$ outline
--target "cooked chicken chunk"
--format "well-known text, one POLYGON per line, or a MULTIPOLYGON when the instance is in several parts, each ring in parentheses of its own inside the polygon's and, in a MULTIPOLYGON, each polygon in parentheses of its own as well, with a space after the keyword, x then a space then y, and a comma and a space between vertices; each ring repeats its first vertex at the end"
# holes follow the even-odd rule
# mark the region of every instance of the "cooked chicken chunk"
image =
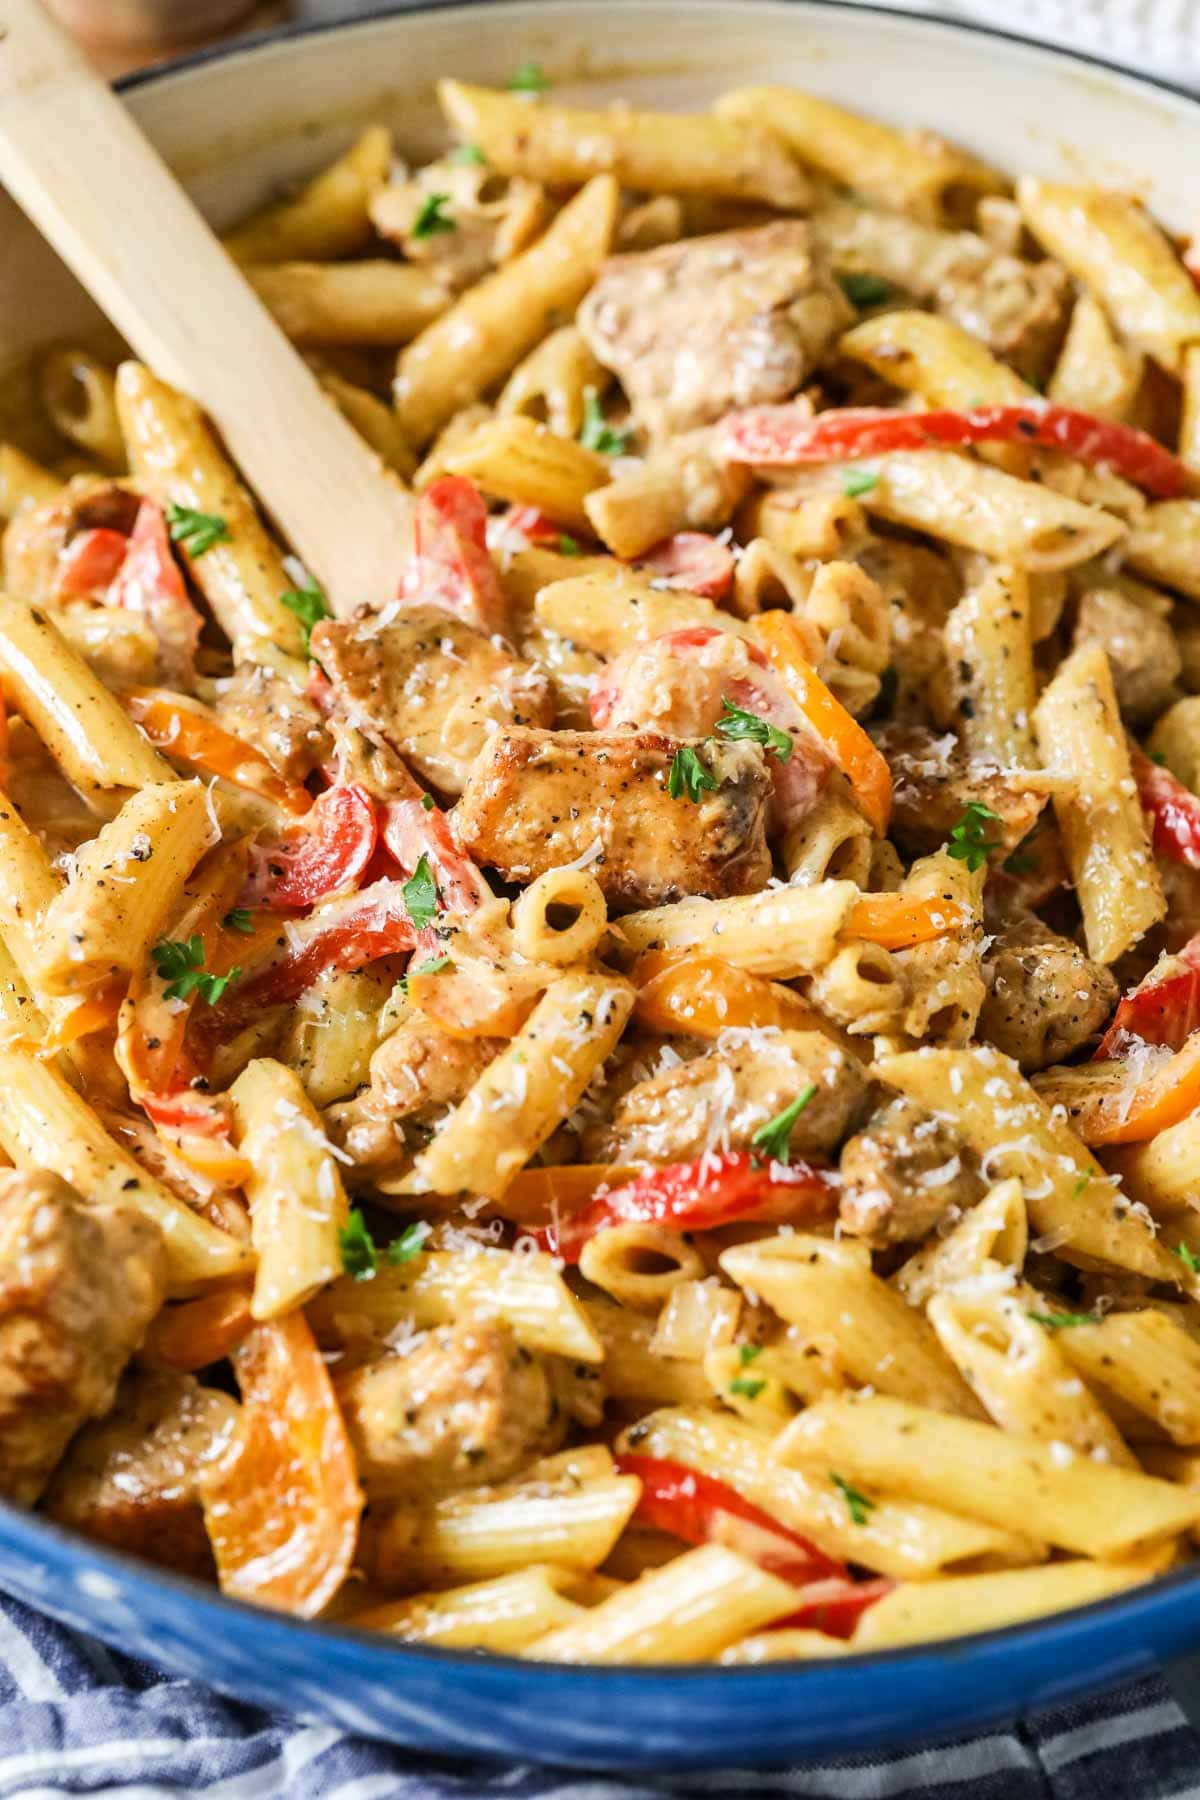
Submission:
POLYGON ((845 1143, 840 1160, 842 1188, 839 1216, 843 1229, 876 1247, 918 1240, 934 1229, 951 1208, 966 1209, 982 1198, 986 1189, 975 1159, 949 1127, 904 1097, 884 1103, 869 1119, 864 1130, 845 1143))
POLYGON ((1119 989, 1114 975, 1071 940, 1051 931, 1037 917, 1004 928, 994 941, 983 965, 991 975, 991 986, 979 1017, 979 1035, 1018 1061, 1023 1070, 1034 1071, 1062 1061, 1101 1030, 1117 1002, 1119 989))
POLYGON ((27 1505, 35 1502, 72 1435, 85 1420, 106 1414, 112 1406, 119 1377, 165 1297, 166 1257, 159 1229, 129 1207, 87 1204, 63 1180, 48 1172, 0 1171, 0 1493, 27 1505))
POLYGON ((212 1573, 213 1560, 196 1486, 200 1469, 221 1451, 236 1420, 237 1404, 227 1394, 201 1386, 191 1375, 137 1370, 122 1381, 113 1414, 79 1432, 56 1471, 41 1504, 48 1516, 104 1543, 161 1564, 175 1572, 204 1577, 212 1573))
POLYGON ((140 498, 128 488, 89 475, 74 478, 57 498, 16 515, 3 534, 3 587, 10 596, 34 602, 49 600, 55 596, 60 555, 78 534, 93 529, 109 529, 126 536, 133 530, 140 498))
POLYGON ((528 883, 546 870, 572 862, 598 844, 600 852, 589 866, 612 905, 627 909, 663 904, 691 894, 719 898, 762 888, 772 868, 765 838, 765 813, 770 784, 761 749, 750 743, 688 745, 714 785, 700 790, 698 799, 670 797, 667 780, 680 745, 656 734, 513 731, 496 732, 478 759, 454 815, 454 830, 465 849, 482 865, 494 866, 506 880, 528 883))
POLYGON ((473 1083, 503 1047, 502 1041, 490 1038, 455 1038, 424 1019, 416 1018, 400 1026, 381 1043, 370 1060, 370 1083, 355 1097, 328 1108, 324 1116, 328 1133, 359 1165, 377 1170, 400 1164, 412 1153, 401 1126, 405 1119, 422 1120, 461 1100, 473 1083))
POLYGON ((1031 831, 1050 795, 1062 785, 1061 778, 1037 770, 1001 769, 994 763, 971 758, 951 732, 939 737, 918 726, 881 727, 875 737, 892 767, 894 786, 892 831, 901 849, 911 855, 925 855, 943 846, 971 803, 987 808, 996 818, 984 817, 984 831, 992 862, 1001 861, 1031 831))
POLYGON ((936 310, 982 341, 1024 376, 1039 380, 1049 371, 1065 334, 1072 287, 1065 268, 1051 260, 1031 263, 1014 256, 1001 254, 988 257, 973 268, 962 266, 951 271, 936 289, 936 310))
POLYGON ((1072 648, 1077 649, 1086 643, 1099 643, 1107 653, 1121 715, 1136 726, 1155 720, 1177 695, 1176 683, 1182 672, 1182 658, 1175 635, 1163 613, 1168 610, 1165 598, 1136 582, 1090 586, 1081 595, 1072 648))
POLYGON ((453 796, 461 792, 474 759, 497 726, 550 724, 553 705, 548 681, 529 664, 464 623, 433 607, 417 606, 385 626, 369 619, 352 623, 323 622, 313 631, 313 649, 333 684, 338 705, 364 733, 380 737, 440 793, 453 796))
POLYGON ((595 1128, 584 1141, 585 1161, 672 1163, 696 1158, 709 1149, 749 1149, 755 1133, 789 1107, 810 1087, 816 1090, 799 1111, 788 1139, 792 1156, 830 1153, 849 1129, 867 1088, 861 1064, 820 1032, 762 1030, 726 1033, 716 1051, 633 1086, 615 1106, 611 1123, 595 1128))
POLYGON ((517 1342, 508 1325, 481 1317, 465 1317, 416 1337, 407 1348, 356 1369, 338 1383, 338 1395, 368 1497, 420 1502, 460 1489, 503 1479, 549 1446, 558 1413, 542 1363, 517 1342))
POLYGON ((816 250, 808 224, 798 219, 693 239, 610 260, 580 310, 577 321, 595 357, 619 377, 638 419, 656 440, 713 421, 732 408, 787 399, 795 393, 838 331, 853 321, 853 312, 816 250))
POLYGON ((542 186, 519 177, 506 181, 485 165, 467 164, 444 158, 422 167, 410 180, 390 183, 375 192, 368 206, 375 229, 401 249, 407 261, 425 264, 451 288, 466 288, 525 247, 541 228, 545 211, 542 186))
POLYGON ((322 716, 312 700, 285 678, 262 666, 243 662, 222 686, 215 708, 218 718, 224 727, 261 750, 282 776, 301 782, 331 753, 332 741, 322 716))

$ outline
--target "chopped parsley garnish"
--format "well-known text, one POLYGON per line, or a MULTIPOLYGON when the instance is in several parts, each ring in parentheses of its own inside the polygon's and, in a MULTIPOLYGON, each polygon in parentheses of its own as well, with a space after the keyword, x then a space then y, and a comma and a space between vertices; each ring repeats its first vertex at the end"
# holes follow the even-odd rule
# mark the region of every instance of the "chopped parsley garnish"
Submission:
POLYGON ((811 1101, 817 1092, 816 1084, 808 1083, 800 1092, 792 1103, 755 1132, 751 1141, 753 1147, 762 1151, 774 1161, 786 1163, 790 1161, 790 1138, 792 1129, 798 1117, 811 1101))
POLYGON ((727 740, 748 740, 759 744, 776 755, 781 763, 787 763, 794 747, 791 735, 753 712, 737 707, 728 698, 722 697, 723 712, 715 727, 716 734, 727 740))
POLYGON ((595 389, 588 389, 585 396, 584 419, 579 438, 580 443, 586 448, 605 456, 618 456, 627 453, 633 434, 628 430, 612 427, 606 422, 595 389))
POLYGON ((222 976, 204 972, 205 953, 202 938, 196 933, 185 941, 165 940, 152 947, 151 954, 157 973, 168 982, 163 997, 170 999, 185 999, 196 991, 211 1007, 221 998, 229 984, 241 975, 241 967, 235 967, 222 976))
POLYGON ((458 146, 452 153, 450 159, 453 164, 460 166, 485 166, 487 159, 479 146, 473 143, 466 143, 458 146))
POLYGON ((702 792, 718 790, 720 784, 705 765, 695 749, 684 744, 675 752, 668 775, 667 787, 669 795, 673 800, 685 795, 691 802, 699 803, 702 792))
POLYGON ((1072 1198, 1076 1199, 1080 1197, 1089 1185, 1095 1172, 1089 1169, 1083 1172, 1075 1182, 1072 1193, 1072 1198))
POLYGON ((450 966, 452 961, 448 954, 433 958, 428 958, 408 971, 409 975, 418 976, 435 974, 450 966))
POLYGON ((563 534, 558 537, 557 547, 560 554, 573 557, 581 555, 581 547, 577 540, 568 534, 563 534))
POLYGON ((443 211, 450 204, 450 195, 443 193, 430 193, 423 201, 411 228, 411 236, 418 241, 436 235, 457 230, 456 222, 443 211))
POLYGON ((1167 759, 1164 753, 1150 753, 1150 760, 1155 764, 1161 767, 1165 767, 1167 759))
POLYGON ((428 812, 436 809, 436 803, 432 796, 426 793, 422 795, 420 803, 423 810, 428 812))
POLYGON ((359 1208, 353 1208, 349 1213, 347 1223, 339 1232, 339 1244, 344 1272, 357 1281, 371 1280, 377 1273, 381 1260, 391 1266, 400 1266, 413 1260, 421 1251, 431 1228, 422 1220, 408 1225, 401 1234, 380 1252, 359 1208))
POLYGON ((427 855, 423 852, 412 875, 402 886, 406 909, 411 920, 420 929, 426 928, 433 922, 438 910, 439 900, 437 886, 430 868, 427 855))
POLYGON ((547 90, 551 85, 540 64, 535 61, 528 61, 519 67, 507 84, 509 92, 536 95, 547 90))
POLYGON ((881 277, 868 273, 849 272, 838 275, 837 280, 847 298, 856 309, 863 310, 885 303, 893 297, 895 290, 891 283, 881 277))
POLYGON ((172 504, 167 507, 166 516, 170 536, 173 542, 181 544, 191 558, 198 559, 220 541, 227 541, 231 535, 224 517, 204 513, 187 507, 172 504))
POLYGON ((1085 1312, 1081 1313, 1066 1311, 1048 1314, 1030 1310, 1027 1315, 1030 1319, 1052 1332, 1057 1330, 1101 1323, 1101 1315, 1096 1312, 1085 1312))
POLYGON ((877 486, 879 478, 877 471, 862 467, 856 467, 845 470, 842 479, 842 491, 848 498, 857 498, 870 492, 877 486))
POLYGON ((1174 1252, 1192 1274, 1200 1272, 1200 1259, 1186 1242, 1182 1242, 1174 1247, 1174 1252))
POLYGON ((952 829, 947 849, 951 858, 965 862, 969 871, 973 873, 983 866, 990 851, 1000 847, 1002 838, 990 839, 985 835, 987 821, 1000 822, 1000 816, 984 804, 972 801, 967 806, 958 824, 952 829))
POLYGON ((859 1527, 867 1524, 869 1514, 875 1507, 877 1503, 865 1496, 840 1474, 831 1471, 830 1478, 833 1484, 840 1492, 845 1500, 852 1523, 859 1527))
POLYGON ((245 934, 251 934, 254 929, 251 913, 248 908, 236 907, 225 914, 222 920, 222 927, 245 934))
POLYGON ((322 590, 316 582, 311 580, 306 587, 287 591, 280 596, 281 604, 300 619, 303 629, 303 646, 305 654, 311 658, 311 629, 321 620, 332 617, 332 611, 322 590))
POLYGON ((730 1382, 728 1390, 730 1394, 741 1396, 751 1401, 757 1398, 766 1386, 766 1378, 751 1378, 743 1376, 737 1376, 730 1382))
POLYGON ((391 1266, 401 1266, 413 1260, 422 1250, 430 1231, 429 1225, 423 1221, 416 1221, 406 1227, 402 1233, 388 1245, 384 1253, 385 1259, 391 1266))
POLYGON ((742 1366, 746 1366, 758 1358, 762 1350, 762 1346, 757 1344, 742 1343, 739 1347, 739 1362, 742 1366))

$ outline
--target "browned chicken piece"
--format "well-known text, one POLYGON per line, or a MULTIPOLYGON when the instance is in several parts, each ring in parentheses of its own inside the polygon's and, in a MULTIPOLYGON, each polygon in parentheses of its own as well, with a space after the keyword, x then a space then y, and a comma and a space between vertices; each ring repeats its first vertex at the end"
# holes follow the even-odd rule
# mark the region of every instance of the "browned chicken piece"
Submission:
POLYGON ((638 420, 656 440, 711 422, 733 408, 785 400, 794 395, 838 332, 853 322, 854 313, 826 267, 806 222, 795 220, 686 240, 610 260, 580 309, 577 321, 595 357, 619 377, 638 420))
POLYGON ((108 1418, 88 1426, 75 1437, 43 1497, 42 1510, 53 1519, 103 1543, 161 1564, 174 1572, 204 1578, 212 1575, 213 1559, 197 1491, 199 1470, 221 1451, 236 1420, 238 1406, 227 1394, 201 1386, 192 1375, 138 1370, 127 1375, 118 1392, 116 1408, 108 1418))
POLYGON ((140 501, 131 489, 91 475, 74 478, 56 499, 18 514, 3 533, 3 588, 12 597, 35 602, 55 598, 60 555, 77 533, 96 528, 114 529, 126 536, 132 531, 140 501))
POLYGON ((1099 643, 1107 653, 1121 715, 1136 727, 1151 722, 1177 697, 1183 659, 1173 631, 1157 604, 1162 599, 1164 613, 1170 604, 1138 582, 1089 586, 1080 597, 1072 648, 1077 649, 1087 643, 1099 643))
POLYGON ((333 743, 323 717, 311 699, 282 676, 263 666, 242 662, 231 677, 221 683, 215 709, 219 721, 228 730, 260 749, 284 778, 301 782, 330 756, 333 743))
POLYGON ((112 1407, 120 1374, 164 1300, 167 1258, 159 1228, 129 1207, 88 1203, 52 1172, 0 1171, 0 1493, 25 1505, 34 1504, 72 1435, 86 1420, 106 1414, 112 1407))
POLYGON ((523 249, 540 230, 546 212, 541 184, 518 177, 507 181, 485 165, 465 164, 444 158, 420 168, 409 181, 387 183, 374 193, 368 206, 375 229, 399 248, 407 261, 424 264, 450 288, 457 290, 467 287, 523 249), (445 228, 429 228, 429 219, 445 221, 445 228))
POLYGON ((457 1104, 504 1045, 502 1040, 487 1038, 454 1038, 429 1021, 417 1017, 397 1028, 378 1047, 370 1059, 370 1083, 353 1098, 330 1106, 323 1117, 330 1136, 360 1166, 377 1171, 402 1164, 414 1152, 404 1133, 402 1121, 429 1121, 447 1106, 457 1104))
POLYGON ((611 906, 625 910, 664 904, 692 894, 716 898, 760 890, 772 872, 764 825, 770 782, 760 747, 749 743, 690 745, 714 784, 696 799, 669 796, 668 781, 679 742, 653 733, 497 731, 480 755, 453 816, 459 842, 482 865, 495 867, 506 880, 526 883, 599 847, 589 866, 611 906))
POLYGON ((793 1157, 831 1153, 851 1126, 866 1092, 866 1078, 859 1062, 820 1032, 761 1030, 729 1033, 716 1051, 637 1084, 616 1104, 611 1123, 594 1128, 584 1140, 586 1161, 666 1163, 691 1160, 710 1150, 737 1150, 750 1148, 754 1134, 788 1108, 810 1087, 816 1090, 799 1111, 788 1140, 793 1157))
POLYGON ((842 1180, 839 1220, 844 1230, 876 1248, 918 1240, 934 1229, 952 1209, 968 1209, 984 1196, 986 1189, 975 1158, 949 1126, 906 1098, 895 1098, 878 1107, 863 1130, 844 1145, 839 1164, 842 1180))
POLYGON ((1004 928, 993 941, 984 962, 985 975, 990 974, 990 988, 979 1017, 978 1035, 1017 1060, 1024 1071, 1036 1071, 1060 1062, 1101 1031, 1119 998, 1118 982, 1108 968, 1092 960, 1079 945, 1047 928, 1036 916, 1004 928))
POLYGON ((377 735, 439 793, 455 797, 462 791, 473 761, 497 726, 550 724, 554 711, 549 681, 530 664, 466 624, 437 609, 423 606, 409 609, 386 626, 370 619, 350 623, 322 622, 313 631, 312 647, 334 686, 337 705, 367 736, 377 735))
POLYGON ((1039 381, 1049 372, 1065 335, 1072 292, 1070 279, 1064 267, 1050 260, 1034 263, 1011 255, 996 254, 970 268, 965 265, 951 271, 937 288, 936 310, 979 339, 1024 376, 1039 381))
POLYGON ((920 726, 882 726, 874 736, 891 766, 894 783, 892 833, 903 852, 913 856, 928 854, 945 844, 972 802, 999 816, 983 820, 992 863, 1002 861, 1034 826, 1050 795, 1062 786, 1061 778, 1038 770, 1002 769, 993 762, 970 758, 952 732, 939 737, 920 726))
POLYGON ((467 1316, 418 1336, 405 1348, 356 1369, 337 1383, 338 1396, 368 1498, 423 1502, 454 1491, 504 1479, 549 1447, 561 1422, 541 1360, 520 1345, 506 1323, 480 1316, 467 1316))

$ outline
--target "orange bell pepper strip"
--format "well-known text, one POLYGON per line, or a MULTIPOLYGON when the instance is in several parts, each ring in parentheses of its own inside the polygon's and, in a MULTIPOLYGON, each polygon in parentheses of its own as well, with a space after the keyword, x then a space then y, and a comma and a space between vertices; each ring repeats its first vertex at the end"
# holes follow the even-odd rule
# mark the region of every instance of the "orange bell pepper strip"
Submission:
POLYGON ((827 1022, 811 1004, 788 987, 747 972, 715 956, 699 954, 690 950, 651 952, 639 958, 630 973, 637 990, 634 1019, 646 1029, 713 1040, 725 1029, 767 1027, 797 1030, 824 1029, 827 1022))
POLYGON ((142 1346, 141 1357, 157 1366, 183 1373, 193 1372, 229 1357, 255 1324, 250 1308, 250 1290, 238 1287, 223 1289, 164 1309, 154 1321, 142 1346))
POLYGON ((206 1525, 215 1556, 220 1586, 223 1592, 305 1618, 317 1615, 344 1583, 354 1556, 363 1501, 353 1453, 326 1365, 302 1312, 255 1326, 234 1351, 233 1364, 243 1399, 238 1422, 224 1452, 204 1469, 199 1485, 206 1525))
POLYGON ((1200 1033, 1196 1034, 1180 1049, 1131 1087, 1131 1069, 1126 1061, 1097 1062, 1047 1071, 1034 1078, 1034 1086, 1047 1105, 1064 1104, 1072 1128, 1087 1145, 1095 1147, 1143 1142, 1187 1118, 1200 1104, 1200 1033))
POLYGON ((548 1225, 557 1214, 569 1216, 580 1211, 592 1201, 600 1190, 623 1187, 639 1173, 638 1166, 630 1164, 571 1164, 567 1165, 526 1168, 517 1174, 501 1198, 489 1210, 518 1224, 534 1227, 548 1225))
POLYGON ((262 751, 227 730, 208 713, 167 689, 128 689, 122 698, 128 712, 156 748, 192 767, 220 777, 276 805, 291 816, 300 817, 309 811, 314 799, 304 786, 280 775, 262 751))
POLYGON ((798 621, 791 614, 777 610, 759 614, 750 621, 749 632, 783 682, 791 698, 830 751, 847 778, 860 808, 880 837, 886 833, 892 804, 892 779, 888 763, 862 727, 828 689, 805 655, 805 638, 798 621))
POLYGON ((922 899, 895 893, 864 894, 852 907, 842 932, 843 937, 864 939, 892 951, 908 948, 962 929, 971 922, 971 914, 960 903, 942 898, 922 899))

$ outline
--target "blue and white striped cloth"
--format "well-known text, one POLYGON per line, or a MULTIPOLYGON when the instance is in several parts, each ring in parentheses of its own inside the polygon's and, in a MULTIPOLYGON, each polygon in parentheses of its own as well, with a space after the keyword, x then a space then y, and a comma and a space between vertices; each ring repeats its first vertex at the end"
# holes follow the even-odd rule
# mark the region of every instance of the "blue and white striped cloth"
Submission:
POLYGON ((439 1800, 893 1800, 901 1795, 943 1800, 1200 1800, 1200 1739, 1161 1680, 1148 1679, 1087 1703, 1056 1708, 969 1739, 946 1739, 887 1758, 848 1757, 776 1773, 731 1772, 625 1779, 521 1766, 430 1758, 354 1738, 320 1724, 274 1715, 224 1699, 192 1681, 175 1679, 55 1625, 16 1602, 0 1600, 0 1800, 56 1800, 73 1794, 109 1800, 181 1800, 439 1800))

